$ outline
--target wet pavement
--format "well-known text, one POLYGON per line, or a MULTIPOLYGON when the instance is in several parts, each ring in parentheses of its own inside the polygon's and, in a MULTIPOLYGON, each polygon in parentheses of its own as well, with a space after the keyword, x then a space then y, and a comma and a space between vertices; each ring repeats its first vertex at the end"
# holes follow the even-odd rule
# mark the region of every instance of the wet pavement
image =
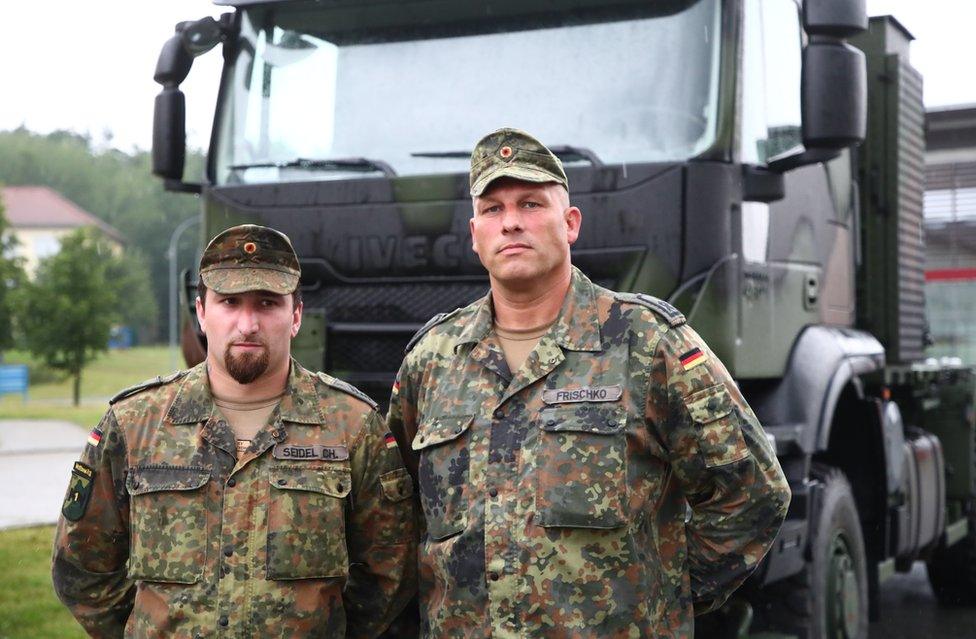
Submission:
POLYGON ((976 607, 964 608, 948 608, 939 606, 929 586, 924 564, 916 563, 911 572, 906 574, 898 574, 882 584, 881 607, 881 621, 870 625, 869 639, 976 639, 976 607))
POLYGON ((0 529, 6 528, 56 523, 68 483, 71 466, 85 445, 87 431, 71 423, 49 420, 0 420, 0 486, 4 487, 0 497, 0 529))

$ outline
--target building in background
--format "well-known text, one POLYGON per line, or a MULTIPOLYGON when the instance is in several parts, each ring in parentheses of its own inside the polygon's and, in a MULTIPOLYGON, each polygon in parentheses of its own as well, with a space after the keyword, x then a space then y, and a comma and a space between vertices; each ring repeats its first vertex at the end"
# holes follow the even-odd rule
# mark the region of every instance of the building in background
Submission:
POLYGON ((968 364, 976 364, 976 104, 928 110, 926 117, 926 177, 924 201, 924 228, 926 243, 926 315, 933 344, 927 351, 932 356, 958 355, 968 364))
POLYGON ((10 226, 10 230, 19 242, 14 254, 24 258, 24 266, 28 276, 32 277, 36 270, 38 261, 59 251, 62 237, 82 227, 97 227, 116 250, 121 251, 124 245, 124 238, 116 229, 72 202, 53 189, 41 186, 14 186, 3 188, 0 192, 5 214, 10 226))

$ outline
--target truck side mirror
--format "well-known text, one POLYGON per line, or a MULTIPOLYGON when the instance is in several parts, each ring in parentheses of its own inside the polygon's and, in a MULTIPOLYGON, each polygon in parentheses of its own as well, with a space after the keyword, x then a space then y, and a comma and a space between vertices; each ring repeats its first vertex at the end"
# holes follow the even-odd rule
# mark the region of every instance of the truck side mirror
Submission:
POLYGON ((803 52, 802 95, 803 139, 807 149, 838 150, 863 141, 866 130, 866 61, 862 52, 847 44, 844 40, 867 29, 866 0, 807 0, 803 5, 803 23, 810 40, 803 52))
POLYGON ((802 130, 804 146, 808 149, 838 150, 863 141, 866 133, 866 61, 863 53, 842 41, 827 42, 811 42, 804 48, 801 88, 802 130))
POLYGON ((866 0, 806 0, 803 4, 803 27, 808 36, 808 44, 803 48, 801 89, 802 136, 805 149, 802 153, 769 161, 769 171, 780 173, 796 167, 833 159, 843 148, 863 142, 866 134, 867 86, 866 59, 861 51, 847 44, 845 39, 867 29, 866 0))
POLYGON ((152 170, 154 174, 165 179, 178 181, 182 179, 185 161, 185 98, 183 92, 174 87, 166 87, 155 99, 153 122, 152 161, 152 170))
POLYGON ((185 97, 179 87, 190 71, 194 58, 211 50, 227 36, 230 30, 232 14, 224 14, 219 22, 210 16, 194 22, 181 22, 176 27, 176 33, 162 46, 153 79, 164 87, 155 99, 153 129, 152 170, 155 175, 164 178, 166 190, 200 192, 200 185, 182 183, 182 178, 185 162, 186 143, 185 136, 185 97))

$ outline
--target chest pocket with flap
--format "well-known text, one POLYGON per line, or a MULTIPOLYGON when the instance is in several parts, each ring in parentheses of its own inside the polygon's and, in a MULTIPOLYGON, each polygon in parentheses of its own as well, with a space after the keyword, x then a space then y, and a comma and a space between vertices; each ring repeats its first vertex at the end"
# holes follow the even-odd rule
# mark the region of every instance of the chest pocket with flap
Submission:
POLYGON ((267 577, 274 580, 318 578, 344 576, 348 575, 348 557, 345 535, 345 501, 351 490, 351 471, 346 464, 330 463, 326 466, 311 462, 301 462, 291 465, 272 466, 269 470, 269 493, 267 543, 267 577))
POLYGON ((207 491, 205 487, 211 476, 211 469, 199 467, 153 465, 130 468, 126 476, 126 487, 130 501, 130 555, 128 571, 130 579, 189 584, 198 581, 203 575, 207 551, 207 491))
POLYGON ((540 418, 541 429, 536 472, 536 498, 537 520, 544 527, 615 528, 626 524, 627 485, 626 480, 626 412, 622 407, 581 403, 545 409, 540 418))

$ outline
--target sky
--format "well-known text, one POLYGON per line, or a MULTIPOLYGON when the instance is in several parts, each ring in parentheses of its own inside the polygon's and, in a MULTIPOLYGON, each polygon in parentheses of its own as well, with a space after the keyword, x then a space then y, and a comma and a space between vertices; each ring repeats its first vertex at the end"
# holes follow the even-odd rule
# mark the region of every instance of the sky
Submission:
MULTIPOLYGON (((227 9, 203 0, 23 0, 7 1, 0 8, 0 23, 6 27, 0 42, 0 71, 4 80, 0 93, 0 131, 23 126, 38 132, 66 129, 89 134, 98 146, 113 146, 128 152, 135 147, 148 149, 151 143, 153 101, 160 87, 151 80, 159 51, 177 22, 218 15, 227 9)), ((976 103, 976 76, 967 62, 976 59, 976 40, 971 32, 976 20, 976 0, 867 0, 868 15, 893 14, 916 38, 911 47, 911 62, 924 76, 926 108, 976 103)), ((210 134, 221 60, 218 49, 197 59, 182 88, 187 97, 187 132, 190 145, 203 148, 210 134)))

